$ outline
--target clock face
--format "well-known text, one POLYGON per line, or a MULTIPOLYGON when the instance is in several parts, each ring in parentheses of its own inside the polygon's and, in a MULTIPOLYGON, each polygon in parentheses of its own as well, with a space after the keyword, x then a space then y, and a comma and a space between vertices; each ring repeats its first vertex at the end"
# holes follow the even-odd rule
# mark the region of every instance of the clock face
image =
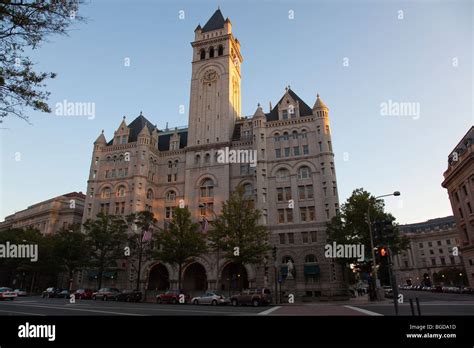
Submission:
POLYGON ((211 82, 217 80, 217 72, 214 70, 207 70, 204 74, 203 78, 205 82, 211 82))

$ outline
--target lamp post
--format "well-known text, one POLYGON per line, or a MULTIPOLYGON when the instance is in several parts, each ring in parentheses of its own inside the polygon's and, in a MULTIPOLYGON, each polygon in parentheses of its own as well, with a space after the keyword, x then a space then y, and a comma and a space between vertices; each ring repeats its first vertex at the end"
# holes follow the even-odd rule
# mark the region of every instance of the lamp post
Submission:
MULTIPOLYGON (((372 267, 372 279, 374 286, 375 287, 373 287, 375 291, 374 296, 376 300, 378 299, 377 292, 377 272, 376 265, 375 252, 373 236, 372 229, 372 224, 370 218, 370 209, 371 205, 369 200, 369 202, 367 210, 367 221, 369 229, 369 236, 371 245, 372 261, 373 262, 372 267)), ((375 197, 375 201, 380 198, 384 197, 393 196, 400 196, 400 192, 398 191, 394 191, 396 192, 375 197)))
MULTIPOLYGON (((216 287, 216 292, 220 291, 219 290, 219 280, 220 276, 219 261, 220 255, 219 257, 220 251, 220 249, 218 245, 216 250, 217 254, 217 265, 216 263, 217 268, 216 287)), ((206 208, 206 212, 207 210, 207 203, 204 202, 199 204, 199 208, 206 208)), ((213 210, 212 213, 215 219, 217 216, 213 210)), ((202 217, 205 218, 205 216, 202 217)), ((230 289, 229 290, 230 292, 230 289)))

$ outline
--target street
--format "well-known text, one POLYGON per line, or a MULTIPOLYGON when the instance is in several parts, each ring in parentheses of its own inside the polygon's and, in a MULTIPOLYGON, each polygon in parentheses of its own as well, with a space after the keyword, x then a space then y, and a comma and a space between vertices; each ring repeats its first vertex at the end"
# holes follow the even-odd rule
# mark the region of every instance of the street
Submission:
MULTIPOLYGON (((343 302, 336 302, 326 303, 322 302, 299 304, 285 304, 276 306, 258 307, 207 306, 162 304, 148 303, 133 303, 109 301, 76 300, 76 303, 70 303, 69 300, 56 298, 44 299, 39 296, 19 297, 12 301, 0 301, 0 316, 21 315, 44 316, 71 315, 88 316, 101 315, 138 316, 185 316, 189 315, 206 316, 253 316, 257 315, 286 316, 309 316, 313 315, 322 316, 361 316, 394 315, 394 303, 387 299, 378 303, 371 303, 367 301, 366 296, 343 302)), ((409 299, 419 298, 422 315, 433 315, 437 316, 452 315, 474 315, 474 296, 442 293, 435 293, 420 291, 402 291, 404 298, 404 303, 399 305, 400 315, 411 315, 409 299)))

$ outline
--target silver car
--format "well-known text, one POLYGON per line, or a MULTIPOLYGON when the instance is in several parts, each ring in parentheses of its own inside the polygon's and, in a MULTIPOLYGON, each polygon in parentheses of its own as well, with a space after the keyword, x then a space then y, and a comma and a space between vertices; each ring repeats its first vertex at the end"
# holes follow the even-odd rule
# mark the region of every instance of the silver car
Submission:
POLYGON ((221 295, 214 292, 206 292, 205 294, 192 298, 191 303, 195 305, 203 304, 214 305, 225 305, 231 302, 230 301, 230 300, 221 295))

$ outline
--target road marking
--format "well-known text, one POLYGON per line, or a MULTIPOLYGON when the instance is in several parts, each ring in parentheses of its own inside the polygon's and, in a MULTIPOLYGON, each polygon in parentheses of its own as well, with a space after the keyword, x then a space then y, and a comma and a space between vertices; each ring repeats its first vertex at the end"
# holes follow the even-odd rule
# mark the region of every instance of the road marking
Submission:
POLYGON ((258 313, 258 315, 267 315, 280 308, 281 308, 281 306, 277 306, 272 308, 271 308, 262 312, 258 313))
POLYGON ((0 310, 0 312, 14 313, 30 315, 42 316, 46 316, 46 314, 42 314, 26 312, 18 311, 4 310, 0 310))
MULTIPOLYGON (((56 309, 61 310, 82 311, 88 312, 92 312, 108 314, 124 315, 133 316, 146 316, 141 314, 127 313, 116 312, 108 311, 103 311, 87 309, 72 308, 63 306, 61 307, 57 306, 53 306, 29 305, 30 307, 43 308, 56 309)), ((8 306, 15 306, 13 305, 22 306, 22 305, 18 303, 19 304, 14 303, 16 304, 11 304, 8 306)))
POLYGON ((351 306, 347 305, 343 307, 345 307, 362 313, 372 316, 383 316, 382 314, 370 311, 356 307, 351 306))

